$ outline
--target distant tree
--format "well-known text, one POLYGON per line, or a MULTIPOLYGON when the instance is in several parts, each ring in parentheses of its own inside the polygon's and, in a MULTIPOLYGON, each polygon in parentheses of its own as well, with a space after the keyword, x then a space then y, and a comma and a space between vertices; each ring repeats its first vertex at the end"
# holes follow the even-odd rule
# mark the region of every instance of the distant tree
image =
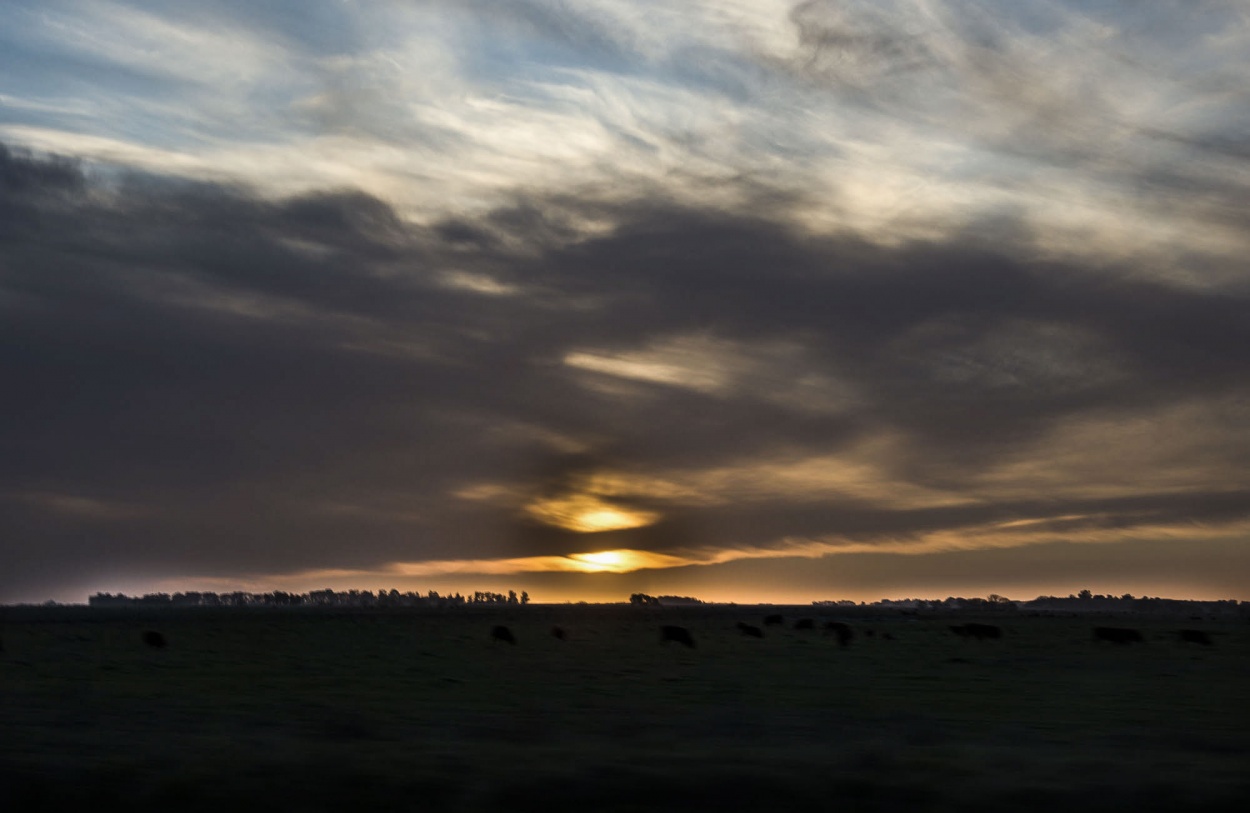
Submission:
POLYGON ((1092 597, 1092 592, 1088 589, 1082 589, 1078 594, 1078 598, 1082 600, 1090 600, 1092 597))
POLYGON ((659 604, 658 598, 642 593, 635 593, 630 596, 630 603, 634 606, 654 606, 659 604))
POLYGON ((520 598, 520 603, 523 605, 527 605, 530 601, 530 597, 526 591, 522 591, 520 598))

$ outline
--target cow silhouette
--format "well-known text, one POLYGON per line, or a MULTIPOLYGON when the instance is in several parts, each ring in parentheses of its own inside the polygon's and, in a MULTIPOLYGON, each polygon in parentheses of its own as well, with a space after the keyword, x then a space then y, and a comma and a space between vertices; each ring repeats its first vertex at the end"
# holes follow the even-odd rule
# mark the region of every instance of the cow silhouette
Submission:
POLYGON ((551 629, 551 635, 558 640, 562 641, 566 641, 566 632, 561 626, 553 626, 551 629))
POLYGON ((1178 631, 1178 635, 1181 642, 1186 643, 1194 643, 1206 646, 1214 645, 1209 636, 1205 631, 1193 629, 1183 629, 1178 631))
POLYGON ((738 630, 742 635, 750 637, 760 638, 764 637, 763 632, 760 628, 743 622, 738 622, 736 626, 738 630))
POLYGON ((149 647, 157 649, 162 649, 167 646, 167 642, 162 633, 152 630, 147 630, 142 635, 143 642, 149 647))
POLYGON ((1107 627, 1093 627, 1093 638, 1095 642, 1105 641, 1117 644, 1144 643, 1144 639, 1138 630, 1129 628, 1107 627))
POLYGON ((780 625, 784 624, 784 617, 780 614, 771 614, 766 616, 763 621, 764 626, 780 625))
POLYGON ((669 642, 674 642, 682 644, 689 648, 695 648, 695 642, 689 631, 684 627, 673 625, 663 625, 661 628, 661 643, 665 644, 669 642))
POLYGON ((508 627, 501 625, 496 625, 491 632, 491 637, 493 641, 500 641, 515 645, 516 640, 512 632, 508 627))
POLYGON ((793 624, 793 629, 798 630, 815 630, 815 621, 811 618, 803 618, 798 620, 793 624))
POLYGON ((970 638, 974 638, 978 640, 993 639, 1000 639, 1002 636, 1002 630, 998 626, 989 624, 971 622, 961 625, 954 625, 950 627, 950 630, 961 637, 970 638))
POLYGON ((852 628, 847 624, 843 622, 833 621, 827 621, 824 625, 825 634, 832 634, 836 636, 840 647, 845 647, 849 645, 854 636, 852 628))

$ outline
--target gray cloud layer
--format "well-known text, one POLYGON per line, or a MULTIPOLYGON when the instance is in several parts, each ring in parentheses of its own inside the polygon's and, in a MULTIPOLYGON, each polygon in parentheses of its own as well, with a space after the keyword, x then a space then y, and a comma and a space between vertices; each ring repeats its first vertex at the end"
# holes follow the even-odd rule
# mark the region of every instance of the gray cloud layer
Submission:
POLYGON ((701 208, 662 202, 534 197, 470 218, 415 227, 372 196, 347 191, 273 200, 237 188, 148 177, 93 179, 72 162, 6 149, 0 153, 0 365, 6 384, 0 397, 0 516, 10 596, 101 573, 206 575, 381 566, 389 562, 535 555, 619 547, 667 551, 716 547, 766 548, 805 538, 889 543, 1025 520, 1034 533, 1075 540, 1119 530, 1150 535, 1158 527, 1232 528, 1250 518, 1247 384, 1250 338, 1245 288, 1179 288, 1119 267, 1090 268, 1035 256, 1026 226, 1009 222, 982 223, 946 238, 884 247, 850 236, 813 235, 766 216, 764 207, 701 208), (585 535, 548 528, 522 511, 536 499, 580 490, 663 518, 649 528, 585 535), (585 234, 573 224, 588 214, 612 227, 585 234), (618 479, 612 488, 585 485, 594 475, 618 479))

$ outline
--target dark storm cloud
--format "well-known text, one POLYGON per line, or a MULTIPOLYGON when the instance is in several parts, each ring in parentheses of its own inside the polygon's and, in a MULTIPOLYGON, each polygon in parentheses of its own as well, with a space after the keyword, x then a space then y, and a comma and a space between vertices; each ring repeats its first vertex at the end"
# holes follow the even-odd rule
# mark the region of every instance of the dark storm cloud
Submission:
POLYGON ((153 179, 93 180, 71 161, 0 150, 0 365, 6 384, 0 397, 0 513, 10 594, 96 572, 208 575, 380 566, 392 561, 530 555, 619 547, 665 550, 722 544, 769 546, 785 537, 830 534, 869 542, 1031 517, 1057 534, 1174 522, 1225 523, 1247 518, 1237 478, 1250 468, 1245 441, 1147 437, 1198 474, 1128 494, 1081 493, 1081 480, 1053 493, 993 495, 1003 482, 975 478, 1055 432, 1088 420, 1151 420, 1170 409, 1215 404, 1207 430, 1233 434, 1245 416, 1250 340, 1245 291, 1180 289, 1115 268, 1084 268, 1034 257, 1023 225, 986 224, 945 239, 883 248, 852 237, 815 237, 746 210, 678 206, 659 199, 621 203, 535 196, 486 214, 419 227, 403 222, 377 198, 345 190, 270 201, 236 188, 153 179), (520 513, 526 501, 576 490, 598 471, 644 479, 678 471, 693 479, 778 454, 839 457, 882 433, 902 440, 872 463, 899 483, 956 494, 955 503, 898 507, 814 490, 727 505, 681 491, 624 489, 606 496, 616 506, 663 514, 653 527, 586 536, 545 527, 520 513), (712 377, 665 380, 630 362, 691 336, 712 377), (822 409, 803 381, 833 381, 849 395, 822 409), (579 236, 573 214, 611 218, 611 231, 579 236), (499 487, 489 500, 466 496, 485 485, 499 487))

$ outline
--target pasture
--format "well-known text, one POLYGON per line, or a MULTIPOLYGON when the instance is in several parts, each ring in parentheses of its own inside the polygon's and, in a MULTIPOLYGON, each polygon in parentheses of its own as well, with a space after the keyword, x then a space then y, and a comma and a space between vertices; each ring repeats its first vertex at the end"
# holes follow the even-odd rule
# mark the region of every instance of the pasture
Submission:
POLYGON ((1244 621, 1116 620, 1141 630, 1145 643, 1119 644, 1092 641, 1090 618, 995 617, 1003 638, 981 640, 951 633, 966 617, 844 616, 824 608, 787 608, 785 625, 765 625, 762 638, 741 634, 738 622, 762 625, 765 610, 754 607, 639 608, 624 606, 552 605, 454 610, 328 610, 4 608, 0 638, 0 807, 8 811, 67 810, 118 802, 132 810, 220 810, 223 805, 280 806, 303 810, 782 810, 793 806, 844 811, 1242 810, 1250 799, 1250 633, 1244 621), (826 620, 846 621, 855 635, 846 647, 821 628, 826 620), (698 646, 659 641, 662 625, 681 625, 698 646), (1174 631, 1185 626, 1209 631, 1213 646, 1182 642, 1174 631), (799 617, 815 617, 816 630, 794 630, 799 617), (148 630, 161 632, 165 647, 144 644, 148 630), (492 633, 501 624, 516 638, 512 645, 492 633))

